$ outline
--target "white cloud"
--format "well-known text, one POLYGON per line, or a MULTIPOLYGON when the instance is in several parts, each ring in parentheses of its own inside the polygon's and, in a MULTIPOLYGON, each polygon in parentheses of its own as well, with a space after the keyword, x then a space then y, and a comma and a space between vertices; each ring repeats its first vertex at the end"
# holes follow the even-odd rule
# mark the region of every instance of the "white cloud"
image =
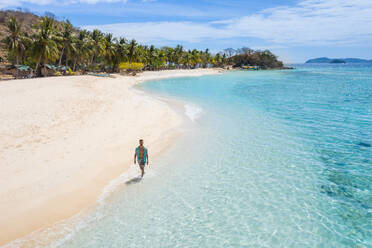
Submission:
POLYGON ((9 7, 18 7, 22 6, 22 4, 26 3, 42 5, 55 4, 62 4, 66 5, 76 3, 83 3, 94 4, 100 2, 112 3, 117 2, 122 2, 126 4, 127 0, 69 0, 65 1, 51 0, 0 0, 0 9, 6 8, 9 7))
POLYGON ((90 26, 82 27, 91 30, 97 28, 103 31, 112 33, 116 36, 121 36, 129 38, 134 38, 142 42, 158 41, 167 40, 172 41, 176 41, 199 42, 204 39, 210 38, 212 34, 216 38, 223 38, 226 36, 219 32, 219 30, 212 27, 208 24, 197 23, 189 22, 146 22, 144 23, 122 23, 106 25, 90 26))
POLYGON ((125 3, 128 1, 126 0, 78 0, 73 2, 79 2, 83 3, 94 4, 100 2, 113 3, 117 2, 121 2, 125 3))
POLYGON ((273 44, 290 46, 301 45, 365 45, 369 43, 372 45, 372 31, 370 28, 372 25, 372 0, 355 0, 351 1, 337 0, 303 0, 294 6, 283 6, 264 10, 255 14, 234 19, 222 20, 207 23, 189 22, 155 22, 133 23, 120 23, 107 25, 91 26, 84 27, 88 29, 98 28, 104 31, 113 33, 117 36, 124 36, 130 38, 135 38, 142 42, 167 41, 173 41, 198 42, 208 39, 223 39, 247 37, 252 37, 262 39, 273 44))
POLYGON ((296 7, 284 7, 268 9, 258 14, 237 19, 226 28, 257 37, 277 43, 302 44, 311 45, 336 44, 352 44, 364 42, 372 39, 372 33, 370 27, 372 24, 372 1, 368 0, 355 0, 351 1, 335 0, 307 0, 300 2, 296 7))
POLYGON ((55 1, 49 0, 39 0, 41 1, 35 0, 29 0, 25 1, 19 0, 0 0, 0 8, 13 7, 19 7, 23 4, 21 3, 27 3, 43 5, 49 4, 54 2, 55 1))

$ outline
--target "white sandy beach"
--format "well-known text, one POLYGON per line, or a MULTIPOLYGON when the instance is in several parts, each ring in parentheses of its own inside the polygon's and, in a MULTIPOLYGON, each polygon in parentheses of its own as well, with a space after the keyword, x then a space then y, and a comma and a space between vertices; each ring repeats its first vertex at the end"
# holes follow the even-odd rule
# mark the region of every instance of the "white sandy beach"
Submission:
POLYGON ((150 164, 153 155, 161 152, 177 134, 177 129, 182 122, 182 117, 165 103, 131 87, 136 83, 148 80, 187 76, 199 76, 219 73, 217 69, 198 69, 194 70, 178 70, 140 73, 137 77, 114 75, 115 78, 105 78, 90 76, 55 77, 7 81, 0 82, 0 227, 0 245, 25 235, 36 229, 47 227, 58 221, 69 217, 94 204, 97 198, 107 183, 128 169, 132 162, 134 150, 139 138, 143 138, 150 152, 150 164))

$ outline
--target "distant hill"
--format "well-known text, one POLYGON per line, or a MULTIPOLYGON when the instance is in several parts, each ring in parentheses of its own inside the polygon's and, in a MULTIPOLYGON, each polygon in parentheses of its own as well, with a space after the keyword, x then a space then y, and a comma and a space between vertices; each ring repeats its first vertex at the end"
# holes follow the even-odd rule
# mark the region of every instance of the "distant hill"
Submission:
MULTIPOLYGON (((23 23, 23 30, 27 32, 31 32, 31 27, 38 22, 39 18, 39 17, 31 13, 18 11, 8 10, 4 10, 6 11, 0 11, 0 36, 1 38, 6 37, 7 33, 7 29, 5 25, 7 20, 10 16, 15 16, 19 21, 23 23)), ((6 56, 6 53, 2 46, 0 46, 0 58, 1 56, 4 60, 6 56)))
POLYGON ((305 62, 308 63, 372 63, 372 60, 368 60, 356 58, 339 58, 333 59, 325 57, 319 57, 321 58, 310 59, 305 62))
POLYGON ((310 59, 305 62, 306 63, 330 63, 331 60, 333 60, 326 57, 322 57, 320 58, 310 59))
POLYGON ((346 61, 342 59, 333 59, 328 63, 346 63, 346 61))

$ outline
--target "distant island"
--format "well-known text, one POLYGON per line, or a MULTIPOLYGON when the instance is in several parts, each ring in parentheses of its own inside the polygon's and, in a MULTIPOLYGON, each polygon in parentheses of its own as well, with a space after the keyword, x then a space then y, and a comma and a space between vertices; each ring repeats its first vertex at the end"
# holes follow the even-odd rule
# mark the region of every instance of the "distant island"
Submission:
POLYGON ((334 59, 325 57, 319 57, 321 58, 310 59, 305 62, 306 63, 372 63, 372 60, 361 59, 357 58, 338 58, 334 59))
POLYGON ((346 61, 342 59, 333 59, 329 62, 332 63, 346 63, 346 61))

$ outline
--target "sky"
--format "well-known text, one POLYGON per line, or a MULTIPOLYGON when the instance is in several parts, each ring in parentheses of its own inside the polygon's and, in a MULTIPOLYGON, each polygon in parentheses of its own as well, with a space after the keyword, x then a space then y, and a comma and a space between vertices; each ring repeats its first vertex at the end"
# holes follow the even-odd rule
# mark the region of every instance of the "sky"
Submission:
POLYGON ((134 38, 143 44, 154 44, 156 47, 182 45, 187 49, 204 49, 208 48, 215 53, 227 48, 249 47, 253 49, 269 49, 286 63, 302 63, 311 58, 322 57, 340 58, 353 57, 372 59, 372 0, 231 0, 227 1, 219 0, 71 0, 64 1, 48 0, 0 0, 0 9, 9 9, 22 8, 39 15, 51 12, 60 20, 69 19, 73 25, 90 30, 97 28, 105 32, 113 33, 117 37, 123 36, 128 39, 134 38))

